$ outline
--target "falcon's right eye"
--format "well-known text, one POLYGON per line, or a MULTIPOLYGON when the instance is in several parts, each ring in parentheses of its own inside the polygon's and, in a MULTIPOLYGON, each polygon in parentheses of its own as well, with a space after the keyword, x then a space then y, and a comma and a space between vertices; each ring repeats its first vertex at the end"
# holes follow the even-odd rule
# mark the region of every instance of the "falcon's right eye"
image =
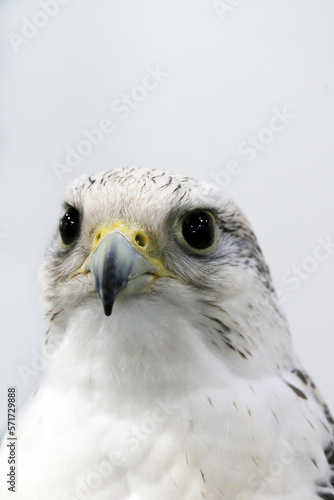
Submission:
POLYGON ((79 235, 80 231, 80 214, 78 210, 73 207, 68 207, 64 215, 61 220, 59 225, 59 229, 62 240, 65 245, 69 245, 75 241, 79 235))

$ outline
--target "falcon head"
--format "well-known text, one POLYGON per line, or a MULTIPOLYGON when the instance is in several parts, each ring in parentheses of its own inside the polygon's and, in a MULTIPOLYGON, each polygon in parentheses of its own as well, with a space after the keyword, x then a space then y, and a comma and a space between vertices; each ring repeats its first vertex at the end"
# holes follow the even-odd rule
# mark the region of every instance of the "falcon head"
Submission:
POLYGON ((257 369, 275 371, 289 363, 290 342, 285 320, 278 308, 268 268, 248 222, 239 209, 216 187, 178 174, 155 170, 125 168, 78 179, 69 186, 61 211, 58 228, 47 253, 42 273, 49 325, 48 338, 64 338, 75 330, 81 341, 91 346, 100 342, 100 348, 136 353, 146 351, 152 352, 158 364, 164 357, 171 362, 181 354, 185 360, 206 353, 245 373, 257 369))

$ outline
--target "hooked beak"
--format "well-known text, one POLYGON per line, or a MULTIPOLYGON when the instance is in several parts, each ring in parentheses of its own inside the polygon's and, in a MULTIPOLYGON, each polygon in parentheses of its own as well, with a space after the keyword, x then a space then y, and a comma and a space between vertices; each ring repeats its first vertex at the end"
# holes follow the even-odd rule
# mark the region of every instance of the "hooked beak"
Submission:
POLYGON ((78 273, 91 273, 97 291, 100 295, 106 317, 111 315, 116 297, 120 294, 124 296, 142 292, 157 278, 164 276, 171 276, 159 259, 150 256, 148 251, 152 245, 148 236, 142 229, 130 228, 122 223, 116 223, 112 228, 98 228, 93 241, 93 251, 78 273))

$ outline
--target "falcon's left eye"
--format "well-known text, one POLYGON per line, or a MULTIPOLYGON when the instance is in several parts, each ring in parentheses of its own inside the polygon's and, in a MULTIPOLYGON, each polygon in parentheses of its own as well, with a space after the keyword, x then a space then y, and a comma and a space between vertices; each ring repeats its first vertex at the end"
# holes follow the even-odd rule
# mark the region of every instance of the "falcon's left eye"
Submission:
POLYGON ((215 225, 213 216, 208 212, 201 210, 195 210, 191 212, 184 218, 182 228, 182 235, 186 242, 193 248, 200 250, 208 249, 214 243, 215 237, 215 225))
POLYGON ((64 215, 61 220, 59 225, 59 229, 62 240, 65 245, 68 245, 74 242, 78 236, 80 232, 80 214, 78 210, 73 207, 68 207, 64 215))

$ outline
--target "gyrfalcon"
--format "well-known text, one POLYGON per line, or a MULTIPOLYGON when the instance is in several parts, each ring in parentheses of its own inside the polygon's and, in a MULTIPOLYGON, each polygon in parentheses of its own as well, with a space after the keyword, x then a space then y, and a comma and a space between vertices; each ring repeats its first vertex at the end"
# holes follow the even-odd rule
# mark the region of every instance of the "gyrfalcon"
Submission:
POLYGON ((48 362, 39 388, 20 415, 18 423, 16 494, 7 489, 8 453, 6 436, 2 446, 0 471, 1 499, 34 500, 334 500, 334 472, 333 421, 328 409, 294 352, 286 320, 280 309, 268 268, 248 221, 237 207, 216 187, 178 174, 157 170, 125 168, 80 178, 70 185, 61 209, 59 226, 47 252, 41 274, 47 321, 44 355, 48 362))

